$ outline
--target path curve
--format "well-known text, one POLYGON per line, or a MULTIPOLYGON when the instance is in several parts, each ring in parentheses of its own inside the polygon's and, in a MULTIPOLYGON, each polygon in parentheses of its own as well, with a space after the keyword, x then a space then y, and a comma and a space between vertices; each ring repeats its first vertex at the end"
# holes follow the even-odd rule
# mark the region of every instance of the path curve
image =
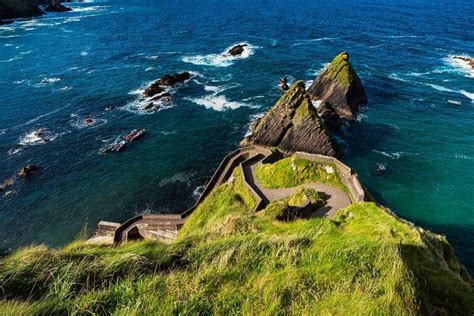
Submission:
POLYGON ((266 202, 270 202, 290 197, 294 195, 300 188, 304 187, 313 189, 326 195, 327 197, 327 203, 312 214, 311 217, 333 216, 337 211, 350 205, 351 201, 349 197, 346 193, 339 189, 330 185, 319 183, 309 183, 290 188, 269 189, 262 185, 257 179, 255 171, 262 163, 262 160, 266 158, 261 156, 261 158, 242 164, 243 171, 249 185, 263 197, 265 198, 266 202))

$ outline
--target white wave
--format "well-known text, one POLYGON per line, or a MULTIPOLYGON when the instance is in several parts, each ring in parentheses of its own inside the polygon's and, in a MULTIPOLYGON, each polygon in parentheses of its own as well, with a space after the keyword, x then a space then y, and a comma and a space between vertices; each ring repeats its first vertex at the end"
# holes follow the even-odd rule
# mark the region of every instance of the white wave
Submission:
POLYGON ((80 54, 80 56, 84 56, 83 57, 88 55, 88 52, 86 51, 82 51, 80 54))
POLYGON ((52 77, 50 78, 46 77, 42 79, 40 83, 42 85, 47 85, 56 83, 62 80, 61 79, 61 78, 56 77, 52 77))
POLYGON ((20 60, 24 58, 21 56, 16 56, 18 57, 14 57, 7 60, 1 60, 0 63, 9 63, 16 60, 20 60))
POLYGON ((45 144, 54 140, 60 135, 58 134, 52 133, 49 129, 45 128, 39 128, 41 129, 34 130, 27 132, 24 136, 20 137, 19 142, 19 144, 24 146, 45 144))
POLYGON ((430 83, 426 84, 436 90, 446 92, 457 92, 453 90, 439 85, 433 84, 428 84, 430 83))
POLYGON ((79 22, 81 21, 81 18, 77 17, 69 17, 71 18, 66 18, 63 23, 66 23, 79 22))
POLYGON ((215 86, 205 85, 204 88, 205 91, 214 92, 219 92, 220 90, 221 89, 217 86, 215 86))
POLYGON ((252 128, 254 124, 258 119, 262 118, 265 114, 265 112, 260 113, 254 114, 250 116, 250 122, 248 123, 246 132, 244 136, 244 137, 248 137, 252 135, 252 128))
MULTIPOLYGON (((470 66, 468 62, 458 58, 453 58, 456 56, 451 55, 444 59, 445 62, 452 67, 460 72, 465 76, 470 78, 474 78, 474 69, 470 66)), ((463 55, 459 56, 458 54, 458 57, 472 58, 469 56, 463 55)))
POLYGON ((454 154, 453 157, 457 159, 468 160, 473 160, 474 158, 466 155, 460 154, 454 154))
POLYGON ((23 147, 20 147, 16 148, 10 148, 7 153, 10 156, 16 155, 21 153, 21 151, 22 153, 24 149, 23 147))
POLYGON ((180 172, 182 173, 178 173, 169 178, 162 179, 159 183, 158 186, 161 187, 174 183, 179 182, 188 184, 189 183, 191 178, 197 174, 195 173, 190 173, 180 172))
POLYGON ((70 7, 74 10, 71 12, 91 12, 100 10, 108 8, 108 6, 88 6, 80 7, 72 6, 74 7, 70 7))
POLYGON ((68 91, 73 89, 73 88, 69 86, 65 86, 61 88, 60 87, 59 91, 68 91))
POLYGON ((384 156, 392 159, 395 160, 399 159, 401 156, 402 152, 388 153, 384 151, 372 150, 374 152, 380 154, 384 156))
POLYGON ((3 46, 8 47, 10 47, 15 46, 13 44, 9 43, 8 43, 3 46))
POLYGON ((184 56, 182 59, 183 62, 190 63, 197 65, 209 66, 222 67, 227 67, 233 65, 234 61, 241 59, 245 59, 253 55, 258 47, 245 42, 241 42, 233 45, 227 48, 222 53, 218 54, 201 55, 189 56, 184 56), (237 45, 245 45, 243 52, 240 56, 232 56, 227 54, 230 49, 237 45))
POLYGON ((107 123, 106 119, 97 118, 93 117, 79 117, 79 116, 75 114, 71 114, 72 119, 70 123, 73 127, 80 129, 87 128, 92 128, 97 127, 103 125, 107 123))
POLYGON ((317 38, 300 40, 296 43, 291 46, 294 47, 303 45, 307 45, 310 44, 314 42, 327 41, 332 41, 337 39, 339 38, 327 37, 320 37, 322 38, 317 38))
POLYGON ((253 105, 245 103, 234 101, 229 101, 225 95, 219 95, 214 94, 206 96, 199 98, 186 98, 186 100, 190 101, 199 105, 203 106, 207 109, 212 109, 216 111, 222 111, 230 109, 234 110, 244 106, 251 107, 253 105))
POLYGON ((151 71, 155 69, 155 67, 149 67, 145 69, 146 72, 151 71))
POLYGON ((407 82, 409 81, 405 79, 400 77, 400 74, 396 73, 391 73, 388 77, 391 79, 403 82, 407 82))
POLYGON ((474 93, 471 93, 464 90, 460 90, 459 93, 460 93, 467 97, 473 101, 474 101, 474 93))

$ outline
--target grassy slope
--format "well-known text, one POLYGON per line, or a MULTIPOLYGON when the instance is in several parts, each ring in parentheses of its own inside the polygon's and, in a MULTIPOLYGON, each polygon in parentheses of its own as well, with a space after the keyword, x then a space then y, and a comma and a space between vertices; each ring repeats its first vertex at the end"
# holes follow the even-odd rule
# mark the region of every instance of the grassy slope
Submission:
POLYGON ((373 314, 408 315, 430 310, 453 314, 472 314, 474 310, 474 290, 454 272, 460 267, 454 257, 449 257, 450 266, 443 258, 449 246, 444 238, 412 227, 399 221, 372 203, 359 203, 339 212, 334 220, 319 218, 281 223, 274 218, 281 203, 275 202, 257 214, 250 213, 254 202, 241 180, 241 175, 236 171, 233 183, 224 184, 213 192, 189 219, 176 242, 166 245, 156 242, 137 242, 114 248, 77 242, 56 251, 42 246, 21 249, 3 260, 0 265, 0 286, 8 300, 0 301, 0 310, 6 314, 59 313, 114 313, 118 315, 149 314, 313 314, 373 314))
POLYGON ((259 182, 265 187, 274 189, 277 188, 285 188, 294 187, 305 183, 316 182, 327 184, 339 188, 345 192, 349 192, 347 188, 342 182, 336 171, 335 165, 331 164, 322 164, 307 160, 301 159, 294 157, 287 157, 289 158, 282 159, 272 164, 264 164, 257 168, 256 172, 256 176, 259 182), (334 173, 328 174, 324 168, 326 166, 333 167, 334 173))

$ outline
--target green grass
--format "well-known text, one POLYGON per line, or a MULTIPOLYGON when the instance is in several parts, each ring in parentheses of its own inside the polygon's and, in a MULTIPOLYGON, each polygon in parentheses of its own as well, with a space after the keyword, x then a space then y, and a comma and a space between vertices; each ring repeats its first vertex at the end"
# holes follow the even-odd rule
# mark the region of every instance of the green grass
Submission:
POLYGON ((304 184, 313 182, 331 185, 347 193, 350 191, 347 188, 342 182, 334 164, 323 164, 312 161, 297 158, 294 156, 282 159, 272 164, 263 164, 256 169, 256 176, 258 181, 264 186, 272 189, 293 187, 304 184), (325 167, 330 167, 335 172, 331 173, 327 173, 325 167))
POLYGON ((342 52, 335 57, 327 68, 325 74, 331 78, 336 80, 340 84, 344 86, 348 85, 356 80, 355 76, 356 72, 355 71, 348 60, 345 60, 344 55, 348 56, 348 52, 342 52))
POLYGON ((234 180, 215 189, 189 218, 176 241, 170 244, 143 241, 127 243, 119 247, 94 245, 79 241, 60 249, 50 249, 44 246, 34 246, 18 250, 0 261, 0 310, 2 315, 68 314, 87 315, 97 314, 132 315, 195 315, 199 314, 306 315, 324 314, 339 315, 411 315, 436 311, 440 314, 467 315, 474 313, 474 289, 460 278, 461 267, 452 253, 452 249, 444 238, 416 228, 401 222, 372 203, 358 203, 338 212, 334 220, 319 218, 286 222, 277 220, 274 215, 285 206, 286 201, 273 202, 256 215, 252 211, 255 202, 244 185, 238 168, 234 173, 234 180))

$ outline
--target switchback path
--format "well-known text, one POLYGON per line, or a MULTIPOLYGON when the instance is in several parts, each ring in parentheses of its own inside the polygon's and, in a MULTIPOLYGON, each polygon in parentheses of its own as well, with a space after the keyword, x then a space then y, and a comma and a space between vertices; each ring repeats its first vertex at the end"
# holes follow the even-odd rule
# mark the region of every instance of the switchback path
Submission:
POLYGON ((313 189, 327 196, 327 203, 312 214, 313 217, 329 216, 330 217, 334 215, 337 211, 350 205, 351 201, 348 194, 337 188, 330 185, 319 183, 310 183, 301 185, 296 187, 288 188, 270 189, 263 186, 257 179, 255 171, 262 163, 262 160, 266 158, 262 156, 260 159, 242 165, 245 176, 249 185, 253 187, 255 191, 265 198, 266 202, 270 202, 290 197, 296 193, 300 187, 304 187, 313 189))

